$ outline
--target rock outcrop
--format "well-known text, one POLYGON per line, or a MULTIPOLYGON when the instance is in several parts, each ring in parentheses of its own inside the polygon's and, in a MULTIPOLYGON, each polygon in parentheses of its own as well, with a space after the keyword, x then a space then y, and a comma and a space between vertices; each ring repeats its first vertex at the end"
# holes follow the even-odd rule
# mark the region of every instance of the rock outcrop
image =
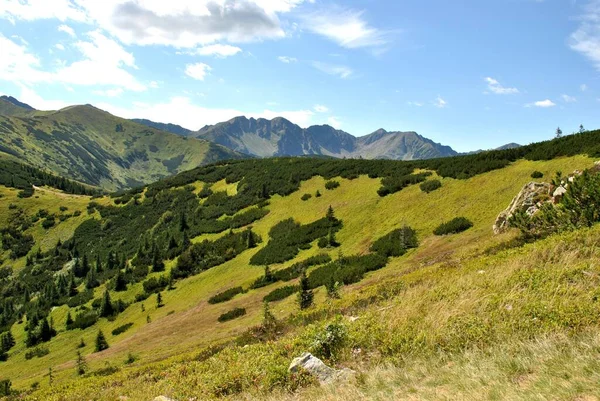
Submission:
POLYGON ((509 220, 516 211, 526 209, 529 215, 533 215, 539 208, 540 200, 549 198, 552 190, 552 184, 546 183, 530 182, 523 187, 517 196, 513 199, 508 208, 499 214, 493 227, 494 234, 499 234, 505 232, 509 226, 509 220))
POLYGON ((302 368, 318 379, 321 384, 329 383, 341 379, 348 379, 353 376, 355 372, 346 368, 339 370, 329 367, 322 361, 310 353, 306 352, 292 361, 288 369, 292 373, 297 372, 302 368))

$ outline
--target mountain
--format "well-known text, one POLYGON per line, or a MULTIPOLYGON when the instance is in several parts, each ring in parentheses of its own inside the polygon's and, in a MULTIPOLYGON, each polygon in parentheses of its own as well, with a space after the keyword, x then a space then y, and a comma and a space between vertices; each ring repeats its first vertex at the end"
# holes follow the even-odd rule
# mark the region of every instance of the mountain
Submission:
POLYGON ((4 96, 0 96, 0 115, 13 116, 19 116, 31 114, 31 112, 37 111, 34 108, 27 104, 22 102, 11 96, 2 95, 4 96))
MULTIPOLYGON (((600 218, 597 214, 600 182, 597 161, 600 130, 494 153, 413 161, 338 159, 326 157, 254 158, 199 167, 119 195, 90 195, 88 189, 15 163, 0 163, 0 398, 10 400, 145 400, 172 399, 242 400, 501 399, 594 399, 583 395, 598 395, 600 248, 600 218), (589 174, 573 177, 572 190, 556 205, 550 203, 532 219, 524 212, 508 232, 496 235, 491 228, 497 217, 528 184, 535 169, 549 181, 555 171, 571 172, 588 170, 589 174), (320 387, 309 369, 297 373, 288 371, 291 361, 308 352, 335 369, 349 368, 361 373, 359 378, 320 387), (423 189, 422 182, 437 183, 433 191, 423 189), (572 215, 582 220, 572 225, 572 215)), ((381 132, 370 139, 375 143, 388 134, 381 132)))
POLYGON ((487 150, 480 149, 475 151, 465 152, 460 153, 460 155, 468 155, 480 153, 492 150, 494 151, 499 150, 515 149, 516 148, 522 147, 522 145, 515 143, 509 143, 493 149, 487 150))
POLYGON ((160 130, 183 136, 189 136, 193 131, 185 128, 179 125, 168 123, 160 123, 145 119, 132 119, 130 120, 139 124, 143 125, 160 130))
POLYGON ((5 115, 0 115, 0 153, 8 154, 33 166, 46 169, 68 178, 109 190, 115 190, 142 185, 205 164, 227 159, 235 159, 243 156, 222 146, 199 139, 187 138, 148 127, 113 115, 90 105, 71 106, 57 111, 28 114, 16 113, 17 109, 28 110, 28 106, 3 98, 5 115), (9 109, 8 104, 15 106, 9 109))
POLYGON ((190 136, 208 140, 239 152, 261 157, 280 156, 323 155, 338 157, 351 157, 356 158, 409 160, 444 157, 458 154, 449 147, 438 144, 413 132, 389 132, 381 129, 363 137, 356 137, 327 125, 312 126, 304 129, 283 118, 279 117, 271 120, 248 118, 241 116, 225 122, 203 128, 190 136))

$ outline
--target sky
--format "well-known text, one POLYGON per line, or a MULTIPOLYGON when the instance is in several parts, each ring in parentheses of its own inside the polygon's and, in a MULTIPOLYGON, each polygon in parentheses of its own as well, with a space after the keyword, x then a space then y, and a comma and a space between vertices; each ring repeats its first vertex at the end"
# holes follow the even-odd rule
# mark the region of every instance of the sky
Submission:
POLYGON ((75 104, 92 104, 119 116, 174 123, 194 130, 238 116, 273 118, 280 115, 303 127, 326 123, 358 137, 382 128, 391 131, 412 131, 461 151, 494 148, 513 141, 522 144, 552 138, 558 125, 566 133, 575 132, 581 123, 588 129, 600 129, 600 0, 210 0, 0 0, 0 94, 11 95, 39 109, 52 110, 75 104))

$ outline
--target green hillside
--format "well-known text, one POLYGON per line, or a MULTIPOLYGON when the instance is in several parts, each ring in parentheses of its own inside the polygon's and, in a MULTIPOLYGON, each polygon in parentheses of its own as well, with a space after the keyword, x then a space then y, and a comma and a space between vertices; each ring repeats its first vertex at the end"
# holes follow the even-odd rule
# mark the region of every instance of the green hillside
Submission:
MULTIPOLYGON (((592 168, 598 155, 600 130, 519 148, 452 158, 411 162, 298 158, 254 159, 207 165, 119 195, 94 197, 64 193, 48 184, 24 199, 18 189, 0 185, 0 223, 3 247, 0 281, 0 332, 11 332, 15 340, 0 364, 0 380, 8 379, 24 399, 54 400, 113 399, 149 400, 162 394, 177 399, 390 399, 438 399, 449 393, 465 399, 533 398, 588 399, 600 396, 597 385, 598 303, 598 229, 592 212, 589 227, 574 223, 548 238, 525 241, 517 229, 495 236, 491 228, 497 216, 537 170, 548 183, 556 174, 592 168), (287 373, 290 360, 308 350, 335 367, 348 367, 359 372, 355 379, 339 387, 319 386, 308 375, 287 373), (304 271, 315 303, 301 312, 295 297, 304 271), (435 235, 437 227, 458 217, 468 220, 473 226, 457 234, 435 235), (263 299, 266 295, 276 322, 265 325, 263 299), (110 348, 94 353, 99 329, 104 335, 110 348), (86 361, 76 365, 78 351, 86 361)), ((599 203, 595 181, 582 174, 564 200, 568 206, 582 187, 592 207, 599 203)))
MULTIPOLYGON (((202 165, 226 159, 241 158, 238 154, 223 147, 201 140, 189 139, 141 125, 129 120, 122 119, 89 105, 69 107, 55 112, 33 112, 26 115, 2 115, 0 109, 0 153, 11 155, 25 163, 52 171, 65 177, 109 190, 115 190, 139 186, 202 165)), ((14 107, 12 103, 2 102, 14 107)))

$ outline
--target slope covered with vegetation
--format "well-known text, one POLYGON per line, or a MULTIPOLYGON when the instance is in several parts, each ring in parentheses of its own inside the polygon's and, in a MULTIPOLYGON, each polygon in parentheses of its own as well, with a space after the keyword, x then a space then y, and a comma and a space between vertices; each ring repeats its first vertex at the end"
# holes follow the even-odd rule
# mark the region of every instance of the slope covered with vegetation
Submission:
MULTIPOLYGON (((71 195, 48 188, 37 190, 31 198, 19 198, 17 189, 2 188, 0 226, 10 228, 8 242, 27 251, 12 255, 10 247, 2 253, 1 318, 7 348, 1 371, 12 387, 32 399, 150 399, 162 394, 178 399, 198 398, 285 397, 293 390, 310 399, 332 397, 330 388, 316 388, 310 376, 286 372, 292 358, 309 350, 333 365, 352 367, 360 375, 340 391, 339 398, 398 397, 414 390, 419 398, 436 398, 436 391, 464 392, 466 399, 485 389, 493 395, 500 383, 513 382, 514 394, 538 394, 544 383, 561 376, 551 358, 559 352, 552 347, 567 342, 570 361, 591 360, 581 343, 596 341, 597 226, 578 230, 577 224, 559 234, 514 249, 519 230, 496 236, 491 229, 495 219, 536 170, 551 178, 556 171, 592 168, 600 132, 591 132, 527 147, 447 159, 411 162, 282 158, 224 163, 198 168, 141 188, 109 197, 71 195), (465 369, 491 363, 490 382, 467 386, 470 376, 451 381, 465 369), (535 349, 537 340, 548 343, 543 360, 502 354, 507 350, 535 349), (437 226, 461 217, 473 226, 435 236, 437 226), (427 193, 416 184, 436 179, 442 185, 427 193), (378 385, 376 377, 380 372, 387 382, 378 385), (58 197, 67 209, 59 208, 58 197)), ((560 390, 569 395, 595 395, 589 381, 580 378, 560 390)))
POLYGON ((226 148, 201 140, 189 139, 122 119, 89 105, 69 107, 55 112, 30 112, 25 114, 7 115, 0 114, 0 154, 8 154, 30 165, 46 169, 65 177, 109 190, 114 190, 139 186, 202 165, 226 159, 241 158, 238 154, 226 148))

